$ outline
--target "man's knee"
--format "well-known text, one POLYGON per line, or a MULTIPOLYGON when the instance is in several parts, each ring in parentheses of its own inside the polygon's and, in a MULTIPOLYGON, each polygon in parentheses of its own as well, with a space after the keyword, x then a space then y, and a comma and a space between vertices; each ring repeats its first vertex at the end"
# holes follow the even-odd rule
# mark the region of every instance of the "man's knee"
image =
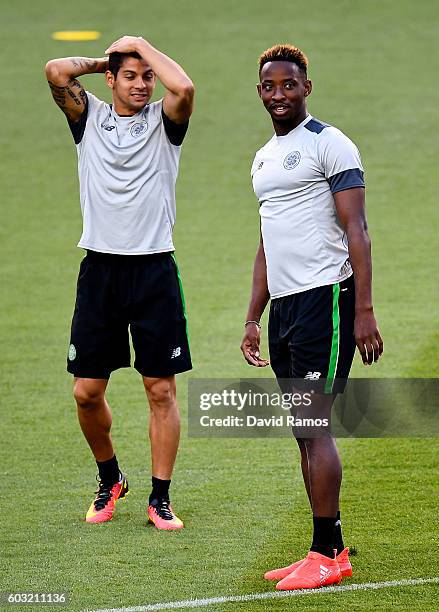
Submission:
POLYGON ((104 399, 106 385, 102 385, 102 381, 93 381, 90 379, 76 379, 74 385, 73 394, 78 407, 84 409, 92 409, 98 407, 104 399))
MULTIPOLYGON (((315 454, 326 453, 329 447, 332 449, 335 445, 335 440, 331 436, 326 434, 320 435, 316 433, 313 437, 302 437, 296 438, 297 443, 298 443, 300 450, 306 452, 308 457, 315 454)), ((298 435, 303 436, 303 433, 298 435)))
POLYGON ((144 383, 150 405, 151 410, 168 410, 174 408, 176 403, 176 398, 175 381, 174 377, 152 379, 144 377, 144 383))

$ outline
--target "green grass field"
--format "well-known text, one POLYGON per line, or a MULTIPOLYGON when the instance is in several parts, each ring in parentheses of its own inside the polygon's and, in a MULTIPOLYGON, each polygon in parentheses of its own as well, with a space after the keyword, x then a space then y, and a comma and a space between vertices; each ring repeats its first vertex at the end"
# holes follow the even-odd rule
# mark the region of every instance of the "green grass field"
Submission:
MULTIPOLYGON (((258 240, 258 212, 248 173, 254 153, 271 136, 271 124, 256 95, 257 55, 272 43, 289 41, 303 48, 309 57, 314 89, 309 105, 311 114, 344 130, 359 145, 366 169, 368 217, 373 246, 375 307, 385 344, 385 355, 372 375, 382 377, 439 377, 439 322, 437 270, 438 187, 437 144, 439 5, 435 0, 366 0, 272 4, 258 0, 156 3, 139 1, 94 3, 19 0, 2 4, 0 25, 2 69, 1 185, 1 436, 1 591, 70 591, 70 610, 114 608, 198 598, 267 592, 274 589, 260 578, 266 569, 300 558, 310 542, 310 517, 299 472, 298 454, 292 440, 200 440, 187 437, 187 378, 263 376, 267 373, 248 369, 238 350, 249 293, 252 263, 258 240), (78 426, 65 361, 80 253, 76 246, 81 230, 75 148, 64 118, 51 100, 42 69, 49 58, 71 55, 101 56, 107 45, 123 34, 141 34, 181 63, 197 85, 196 109, 183 151, 178 186, 178 216, 175 238, 188 306, 194 371, 179 377, 179 396, 183 419, 182 442, 174 476, 173 503, 187 525, 181 533, 162 533, 146 526, 145 501, 150 479, 146 400, 135 370, 115 372, 109 389, 117 456, 130 478, 132 493, 109 525, 91 526, 82 522, 94 489, 95 466, 78 426), (51 32, 66 29, 98 29, 102 40, 82 44, 52 41, 51 32)), ((437 440, 393 439, 340 441, 344 467, 342 507, 346 543, 357 547, 353 578, 343 584, 437 577, 437 440)), ((399 610, 437 610, 437 583, 209 606, 208 610, 399 610)), ((86 76, 83 81, 96 95, 110 99, 101 76, 86 76)), ((355 360, 355 376, 372 374, 355 360)), ((2 610, 27 610, 31 607, 0 605, 2 610)))

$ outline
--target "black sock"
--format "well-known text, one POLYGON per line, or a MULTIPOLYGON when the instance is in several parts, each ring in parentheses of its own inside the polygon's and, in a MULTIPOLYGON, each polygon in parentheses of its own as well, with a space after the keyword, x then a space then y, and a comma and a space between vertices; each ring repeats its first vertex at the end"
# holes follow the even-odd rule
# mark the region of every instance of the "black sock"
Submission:
POLYGON ((152 491, 149 497, 149 504, 154 506, 153 502, 159 499, 165 499, 169 501, 169 487, 172 480, 164 480, 157 478, 153 476, 152 479, 152 491))
POLYGON ((344 546, 342 534, 341 525, 340 515, 340 511, 338 511, 337 514, 335 525, 334 536, 334 546, 337 550, 337 555, 341 553, 344 549, 345 548, 344 546))
POLYGON ((119 481, 120 476, 120 472, 116 456, 115 455, 110 459, 102 462, 96 461, 98 468, 100 481, 107 485, 112 485, 119 481))
POLYGON ((313 525, 314 529, 313 536, 313 541, 310 550, 321 554, 333 559, 334 557, 334 537, 335 523, 336 519, 333 517, 317 517, 313 516, 313 525))

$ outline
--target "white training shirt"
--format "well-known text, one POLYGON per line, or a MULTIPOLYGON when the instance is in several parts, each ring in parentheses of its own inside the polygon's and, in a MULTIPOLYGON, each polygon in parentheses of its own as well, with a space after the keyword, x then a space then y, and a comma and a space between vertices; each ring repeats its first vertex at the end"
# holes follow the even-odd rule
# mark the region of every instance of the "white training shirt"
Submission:
POLYGON ((348 255, 347 239, 336 212, 333 193, 355 187, 364 187, 363 169, 358 148, 339 130, 309 116, 286 136, 274 136, 256 154, 251 171, 253 187, 260 204, 261 229, 266 260, 268 288, 272 299, 300 292, 320 286, 334 284, 348 278, 352 273, 348 255))
POLYGON ((162 114, 162 100, 146 105, 137 115, 126 117, 119 116, 110 105, 87 92, 88 108, 80 122, 75 124, 69 123, 77 146, 81 209, 83 218, 83 231, 78 246, 93 251, 128 255, 147 254, 174 251, 172 233, 176 215, 175 190, 181 147, 171 143, 166 125, 171 124, 186 131, 187 126, 177 126, 162 114))

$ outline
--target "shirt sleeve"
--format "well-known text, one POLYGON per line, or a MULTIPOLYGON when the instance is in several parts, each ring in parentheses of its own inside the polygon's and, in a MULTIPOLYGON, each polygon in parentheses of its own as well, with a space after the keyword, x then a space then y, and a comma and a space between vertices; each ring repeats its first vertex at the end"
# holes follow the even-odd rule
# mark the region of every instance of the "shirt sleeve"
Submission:
POLYGON ((161 114, 166 134, 169 140, 173 145, 177 146, 181 146, 189 126, 189 120, 181 124, 176 123, 166 116, 162 106, 161 114))
POLYGON ((364 176, 364 172, 359 151, 354 143, 345 135, 340 131, 335 128, 326 128, 322 133, 323 137, 320 149, 320 161, 325 177, 329 184, 331 192, 333 193, 357 187, 365 188, 364 176))
POLYGON ((261 168, 263 164, 259 159, 258 152, 257 152, 255 156, 251 167, 250 174, 252 180, 255 173, 255 172, 261 168))
POLYGON ((80 119, 76 122, 73 122, 67 117, 68 124, 72 134, 75 144, 78 145, 82 140, 85 130, 89 114, 90 114, 98 101, 98 99, 91 93, 86 91, 86 102, 84 110, 81 115, 80 119))

